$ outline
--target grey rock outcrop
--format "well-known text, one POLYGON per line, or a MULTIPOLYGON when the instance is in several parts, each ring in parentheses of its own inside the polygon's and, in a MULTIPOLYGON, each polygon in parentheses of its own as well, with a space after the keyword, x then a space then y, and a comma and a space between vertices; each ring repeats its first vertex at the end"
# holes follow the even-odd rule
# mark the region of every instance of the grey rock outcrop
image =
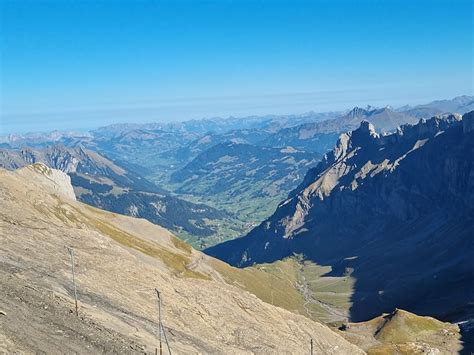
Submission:
POLYGON ((65 173, 59 170, 49 168, 49 167, 42 163, 36 163, 17 170, 17 174, 22 176, 38 186, 38 188, 59 196, 66 199, 75 201, 76 198, 73 187, 71 183, 71 178, 65 173))

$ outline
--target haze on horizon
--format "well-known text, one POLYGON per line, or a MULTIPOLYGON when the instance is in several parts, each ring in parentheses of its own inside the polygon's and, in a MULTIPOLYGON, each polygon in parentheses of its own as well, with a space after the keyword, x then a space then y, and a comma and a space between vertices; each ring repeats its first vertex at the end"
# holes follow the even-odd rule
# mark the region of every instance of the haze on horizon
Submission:
POLYGON ((87 129, 111 123, 185 120, 205 117, 303 113, 307 111, 341 110, 356 105, 400 105, 421 103, 473 93, 473 8, 470 0, 370 1, 215 1, 67 1, 25 1, 1 0, 0 134, 55 129, 87 129))

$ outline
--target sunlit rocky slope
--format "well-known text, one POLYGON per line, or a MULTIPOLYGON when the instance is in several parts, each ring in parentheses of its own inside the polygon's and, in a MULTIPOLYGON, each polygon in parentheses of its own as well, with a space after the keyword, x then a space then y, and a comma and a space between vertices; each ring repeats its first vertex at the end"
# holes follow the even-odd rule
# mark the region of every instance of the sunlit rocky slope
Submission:
POLYGON ((135 353, 142 352, 153 353, 157 343, 157 302, 154 289, 159 288, 163 296, 163 320, 172 351, 179 354, 204 353, 306 353, 309 349, 309 339, 313 338, 316 351, 320 353, 363 353, 360 349, 348 342, 324 325, 264 302, 244 289, 258 285, 264 289, 274 277, 275 303, 283 304, 299 297, 286 281, 259 270, 238 270, 196 251, 173 236, 170 232, 147 221, 119 215, 99 210, 76 201, 68 176, 59 171, 50 169, 42 164, 35 164, 13 172, 0 169, 0 352, 93 353, 104 352, 135 353), (65 247, 73 247, 76 255, 76 275, 79 303, 79 317, 75 317, 69 255, 65 247))

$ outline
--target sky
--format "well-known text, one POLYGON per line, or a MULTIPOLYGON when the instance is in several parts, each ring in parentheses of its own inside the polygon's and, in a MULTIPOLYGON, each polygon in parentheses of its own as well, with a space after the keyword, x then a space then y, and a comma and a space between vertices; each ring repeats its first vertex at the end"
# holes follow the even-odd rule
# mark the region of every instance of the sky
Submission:
POLYGON ((356 105, 397 106, 473 94, 473 6, 471 0, 387 0, 241 1, 77 0, 0 0, 0 134, 53 130, 84 130, 112 123, 168 121, 216 117, 315 112, 346 109, 356 105))

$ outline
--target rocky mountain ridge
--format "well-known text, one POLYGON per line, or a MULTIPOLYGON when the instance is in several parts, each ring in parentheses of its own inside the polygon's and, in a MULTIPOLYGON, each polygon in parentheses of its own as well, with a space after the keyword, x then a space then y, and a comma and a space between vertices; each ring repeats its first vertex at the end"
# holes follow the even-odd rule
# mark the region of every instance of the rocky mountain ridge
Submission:
POLYGON ((186 237, 190 235, 196 238, 211 235, 216 231, 210 222, 221 223, 224 219, 229 218, 229 214, 202 204, 195 204, 175 197, 138 174, 127 169, 113 162, 96 152, 81 146, 72 148, 59 145, 42 148, 24 148, 16 150, 6 149, 0 149, 0 167, 12 170, 34 163, 41 162, 52 168, 66 172, 71 178, 75 193, 78 199, 91 205, 115 212, 144 218, 178 232, 186 233, 186 237))
POLYGON ((397 132, 387 135, 378 134, 370 123, 364 121, 357 130, 341 135, 335 149, 325 157, 319 165, 308 172, 303 182, 279 206, 274 214, 246 236, 208 249, 207 253, 235 265, 243 266, 282 259, 295 253, 304 255, 305 259, 333 267, 330 276, 351 274, 356 280, 351 298, 350 317, 355 320, 364 320, 397 307, 450 320, 466 317, 474 313, 471 302, 474 297, 473 280, 474 241, 471 237, 474 233, 474 141, 472 126, 474 111, 463 116, 453 115, 422 120, 418 124, 402 126, 397 132))

